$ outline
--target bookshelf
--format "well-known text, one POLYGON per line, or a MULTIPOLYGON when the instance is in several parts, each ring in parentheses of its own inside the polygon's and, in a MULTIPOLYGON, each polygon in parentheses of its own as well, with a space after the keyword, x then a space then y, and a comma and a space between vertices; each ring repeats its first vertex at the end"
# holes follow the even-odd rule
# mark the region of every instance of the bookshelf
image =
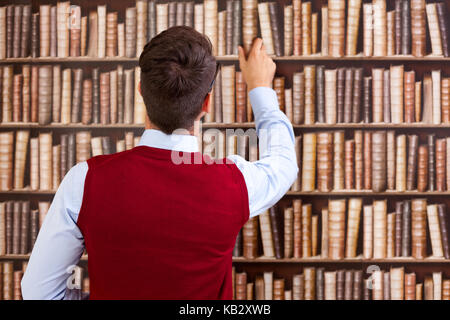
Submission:
MULTIPOLYGON (((321 42, 321 8, 327 5, 328 0, 310 0, 312 12, 318 14, 317 53, 308 55, 272 56, 277 63, 277 76, 285 76, 285 88, 293 88, 293 74, 301 71, 305 65, 324 66, 325 70, 340 68, 362 68, 365 76, 371 76, 373 68, 388 68, 392 65, 403 65, 406 71, 415 71, 415 80, 421 80, 433 70, 441 70, 442 76, 450 77, 450 58, 431 54, 432 48, 427 28, 425 55, 421 57, 403 54, 387 56, 363 56, 363 13, 361 8, 356 50, 357 54, 335 57, 320 54, 321 42)), ((360 229, 358 241, 358 255, 354 258, 335 259, 323 258, 319 255, 306 258, 269 258, 262 256, 262 242, 258 239, 258 257, 254 259, 233 256, 233 265, 237 273, 247 272, 247 282, 255 282, 257 275, 271 270, 276 278, 284 277, 287 290, 292 288, 292 276, 307 267, 319 267, 329 271, 340 269, 364 269, 364 278, 368 277, 367 266, 378 265, 384 270, 394 267, 405 267, 406 272, 416 272, 418 282, 424 282, 425 277, 436 271, 441 271, 444 278, 450 278, 450 260, 441 258, 428 257, 424 259, 405 258, 401 257, 377 259, 365 259, 360 253, 362 245, 362 233, 360 229)), ((450 191, 390 191, 353 190, 325 191, 288 191, 277 205, 280 212, 277 218, 282 219, 284 209, 291 206, 294 199, 302 199, 304 203, 311 204, 313 213, 320 216, 320 210, 327 206, 328 199, 337 199, 362 198, 365 205, 375 200, 388 199, 388 213, 394 210, 393 206, 396 200, 411 200, 417 198, 429 199, 430 203, 444 203, 447 208, 447 227, 450 219, 450 191)), ((391 130, 398 134, 416 134, 422 144, 429 134, 436 134, 437 138, 450 137, 450 123, 425 123, 421 122, 405 123, 316 123, 293 124, 296 136, 307 133, 332 132, 343 129, 345 139, 352 139, 355 130, 370 131, 391 130)), ((57 144, 62 134, 90 131, 93 136, 108 136, 114 139, 123 139, 124 132, 133 132, 135 138, 144 131, 143 124, 125 123, 108 124, 54 123, 45 124, 17 122, 1 122, 0 132, 26 130, 30 130, 30 137, 36 137, 40 132, 52 133, 57 144)), ((37 66, 48 65, 53 66, 58 65, 62 68, 82 68, 89 71, 98 66, 101 70, 114 70, 119 65, 131 70, 138 65, 138 57, 97 57, 79 56, 77 57, 33 57, 0 59, 0 66, 13 66, 14 73, 19 73, 22 65, 37 66)), ((30 200, 32 208, 37 208, 38 201, 51 201, 56 190, 33 190, 25 188, 18 190, 0 191, 0 201, 16 201, 30 200)), ((113 11, 118 12, 119 22, 124 22, 126 8, 135 6, 135 0, 114 1, 104 0, 74 0, 70 3, 81 6, 81 16, 86 16, 100 4, 107 4, 108 12, 113 11)), ((229 123, 203 122, 202 129, 247 129, 254 128, 254 122, 237 122, 229 123)), ((20 268, 21 263, 28 260, 29 254, 0 255, 0 261, 14 261, 16 269, 20 268)), ((57 0, 33 1, 19 0, 13 4, 24 4, 31 3, 33 13, 38 12, 40 5, 47 4, 55 5, 57 0)), ((236 55, 218 55, 217 60, 224 66, 234 65, 238 71, 238 60, 236 55)), ((291 4, 292 0, 278 0, 278 22, 283 23, 283 6, 291 4)), ((219 0, 217 5, 220 11, 226 10, 226 1, 219 0)), ((387 1, 387 11, 394 11, 394 1, 387 1)), ((80 264, 86 267, 87 257, 83 255, 80 264)), ((449 17, 450 0, 444 0, 449 17)), ((11 1, 0 1, 0 6, 9 5, 11 1)), ((431 252, 431 242, 427 239, 428 252, 431 252)), ((29 179, 28 164, 24 179, 29 179)), ((373 1, 362 0, 362 4, 367 4, 373 1)), ((203 2, 195 0, 196 5, 203 2)), ((319 227, 318 238, 322 232, 319 227)))

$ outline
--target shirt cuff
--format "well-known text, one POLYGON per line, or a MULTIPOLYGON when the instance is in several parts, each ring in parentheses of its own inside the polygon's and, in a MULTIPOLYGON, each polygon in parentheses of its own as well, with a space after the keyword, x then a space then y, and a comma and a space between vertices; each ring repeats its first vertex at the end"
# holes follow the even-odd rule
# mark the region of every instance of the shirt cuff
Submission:
POLYGON ((256 87, 249 92, 249 96, 255 118, 256 120, 262 113, 275 110, 279 110, 278 98, 277 97, 276 92, 272 89, 268 87, 256 87))

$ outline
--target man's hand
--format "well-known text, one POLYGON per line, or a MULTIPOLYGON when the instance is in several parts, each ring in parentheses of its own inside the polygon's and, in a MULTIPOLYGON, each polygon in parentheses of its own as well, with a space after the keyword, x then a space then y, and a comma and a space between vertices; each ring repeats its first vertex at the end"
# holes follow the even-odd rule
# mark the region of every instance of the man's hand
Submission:
POLYGON ((271 87, 272 82, 275 74, 276 66, 272 59, 267 54, 262 39, 256 38, 254 41, 249 53, 248 58, 246 58, 243 47, 239 46, 239 56, 240 68, 247 85, 249 91, 257 87, 271 87))

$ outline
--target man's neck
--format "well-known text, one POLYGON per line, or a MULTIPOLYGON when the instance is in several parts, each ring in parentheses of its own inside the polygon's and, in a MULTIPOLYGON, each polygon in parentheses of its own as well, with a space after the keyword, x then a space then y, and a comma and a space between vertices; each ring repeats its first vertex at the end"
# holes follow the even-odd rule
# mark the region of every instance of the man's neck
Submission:
MULTIPOLYGON (((180 134, 184 134, 189 135, 198 136, 200 132, 200 121, 195 121, 194 124, 193 128, 189 129, 184 129, 178 130, 175 132, 173 133, 180 134)), ((148 116, 146 116, 145 129, 151 130, 151 129, 155 130, 162 131, 159 127, 155 125, 149 120, 148 116)))

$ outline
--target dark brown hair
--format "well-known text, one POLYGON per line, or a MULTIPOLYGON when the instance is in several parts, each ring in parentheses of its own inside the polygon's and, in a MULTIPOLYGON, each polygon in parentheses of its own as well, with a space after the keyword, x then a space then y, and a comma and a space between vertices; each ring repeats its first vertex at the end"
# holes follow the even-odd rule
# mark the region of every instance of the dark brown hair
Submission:
POLYGON ((209 39, 192 28, 183 26, 171 27, 153 38, 144 48, 139 60, 141 71, 141 91, 150 121, 164 132, 169 134, 180 128, 190 129, 201 111, 204 100, 211 88, 216 72, 216 61, 212 53, 212 47, 209 39))

